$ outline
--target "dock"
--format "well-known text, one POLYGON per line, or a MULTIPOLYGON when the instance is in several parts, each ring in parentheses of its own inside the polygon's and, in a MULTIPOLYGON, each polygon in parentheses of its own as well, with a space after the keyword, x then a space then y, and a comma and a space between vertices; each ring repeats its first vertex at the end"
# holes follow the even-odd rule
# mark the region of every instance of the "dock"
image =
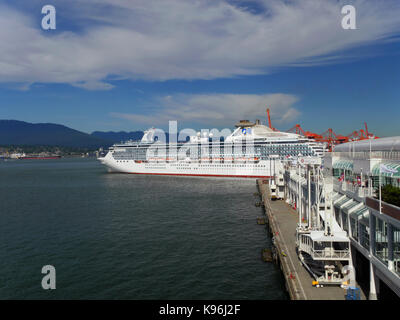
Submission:
POLYGON ((283 200, 271 200, 269 188, 268 180, 258 179, 257 182, 258 189, 263 203, 270 231, 273 237, 273 241, 277 255, 277 259, 284 276, 287 290, 291 300, 345 300, 346 290, 338 286, 326 286, 317 288, 312 285, 314 279, 304 267, 298 257, 296 250, 296 238, 295 234, 298 221, 298 213, 293 209, 283 200))

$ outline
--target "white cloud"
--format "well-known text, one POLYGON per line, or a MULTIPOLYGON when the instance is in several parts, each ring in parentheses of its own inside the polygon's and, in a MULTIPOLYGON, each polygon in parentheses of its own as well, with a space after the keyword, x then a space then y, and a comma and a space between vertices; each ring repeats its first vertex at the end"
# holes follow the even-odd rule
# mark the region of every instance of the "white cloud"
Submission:
POLYGON ((363 45, 384 41, 400 31, 400 3, 395 0, 372 1, 362 0, 351 1, 357 10, 357 30, 342 30, 340 7, 347 3, 335 0, 309 0, 295 1, 261 0, 256 3, 265 10, 257 13, 238 7, 221 0, 167 0, 94 0, 89 3, 79 0, 72 0, 67 3, 53 0, 58 13, 66 21, 79 23, 82 30, 65 30, 66 23, 59 19, 56 32, 40 30, 40 15, 23 13, 4 5, 0 7, 0 82, 47 83, 66 83, 92 90, 110 89, 113 85, 106 83, 109 78, 158 80, 181 79, 210 79, 267 73, 275 67, 323 64, 344 59, 343 51, 363 45))
POLYGON ((113 88, 114 88, 114 86, 108 83, 100 81, 83 81, 79 82, 75 82, 70 84, 76 87, 83 88, 89 90, 109 90, 113 88))
POLYGON ((157 107, 149 111, 147 115, 140 114, 110 113, 112 117, 128 120, 137 125, 158 126, 167 126, 169 120, 176 120, 181 124, 199 124, 205 126, 205 128, 213 127, 231 127, 239 120, 245 119, 252 120, 259 119, 266 124, 266 107, 270 108, 273 125, 280 125, 289 123, 298 117, 300 113, 293 105, 299 100, 296 96, 288 94, 277 93, 275 94, 196 94, 192 95, 184 94, 171 95, 158 98, 153 101, 153 105, 157 105, 157 107))

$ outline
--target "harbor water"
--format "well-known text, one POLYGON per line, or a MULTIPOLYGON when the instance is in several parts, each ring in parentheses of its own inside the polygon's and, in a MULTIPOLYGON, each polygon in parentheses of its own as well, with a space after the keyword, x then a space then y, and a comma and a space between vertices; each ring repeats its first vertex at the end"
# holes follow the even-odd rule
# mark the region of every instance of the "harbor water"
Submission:
POLYGON ((262 262, 261 249, 271 246, 265 226, 257 225, 256 220, 262 213, 262 209, 255 207, 257 187, 254 180, 131 175, 108 173, 95 159, 63 159, 59 160, 28 160, 0 161, 0 299, 283 299, 287 299, 282 273, 275 264, 262 262), (56 290, 42 290, 41 283, 43 275, 41 271, 44 265, 53 265, 56 269, 56 290))

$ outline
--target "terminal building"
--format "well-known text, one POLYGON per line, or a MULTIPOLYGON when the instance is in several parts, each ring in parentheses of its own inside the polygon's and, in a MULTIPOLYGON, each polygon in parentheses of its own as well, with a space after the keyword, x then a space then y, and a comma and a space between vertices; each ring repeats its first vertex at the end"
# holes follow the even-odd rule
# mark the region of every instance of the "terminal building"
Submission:
POLYGON ((301 171, 299 163, 297 169, 287 167, 285 173, 285 195, 286 201, 299 211, 299 214, 309 211, 308 219, 313 217, 312 210, 319 212, 322 204, 326 206, 324 197, 321 197, 320 186, 322 179, 324 184, 329 185, 329 203, 332 207, 332 215, 335 219, 335 225, 339 226, 341 230, 346 232, 350 243, 351 258, 348 262, 353 265, 357 282, 369 299, 387 299, 400 298, 400 193, 395 190, 400 187, 400 137, 387 137, 389 138, 372 139, 350 142, 336 146, 333 151, 324 156, 323 163, 320 169, 323 177, 319 180, 315 167, 309 170, 311 179, 306 176, 306 170, 301 171), (386 190, 388 185, 394 186, 392 196, 378 190, 386 190))

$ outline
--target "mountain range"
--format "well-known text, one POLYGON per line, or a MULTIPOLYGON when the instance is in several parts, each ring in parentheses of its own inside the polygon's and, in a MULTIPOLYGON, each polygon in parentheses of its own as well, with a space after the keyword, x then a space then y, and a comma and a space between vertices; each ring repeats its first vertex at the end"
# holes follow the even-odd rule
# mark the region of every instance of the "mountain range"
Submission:
POLYGON ((90 134, 75 130, 60 124, 46 123, 39 123, 35 124, 16 120, 0 120, 0 145, 31 146, 37 146, 39 145, 84 148, 96 149, 101 147, 106 148, 116 142, 132 139, 137 140, 143 136, 143 132, 139 131, 133 132, 108 132, 96 131, 90 134))
POLYGON ((90 135, 104 140, 115 142, 118 142, 130 140, 140 140, 143 136, 143 131, 125 132, 126 131, 115 132, 111 131, 107 132, 99 131, 95 131, 90 135))

